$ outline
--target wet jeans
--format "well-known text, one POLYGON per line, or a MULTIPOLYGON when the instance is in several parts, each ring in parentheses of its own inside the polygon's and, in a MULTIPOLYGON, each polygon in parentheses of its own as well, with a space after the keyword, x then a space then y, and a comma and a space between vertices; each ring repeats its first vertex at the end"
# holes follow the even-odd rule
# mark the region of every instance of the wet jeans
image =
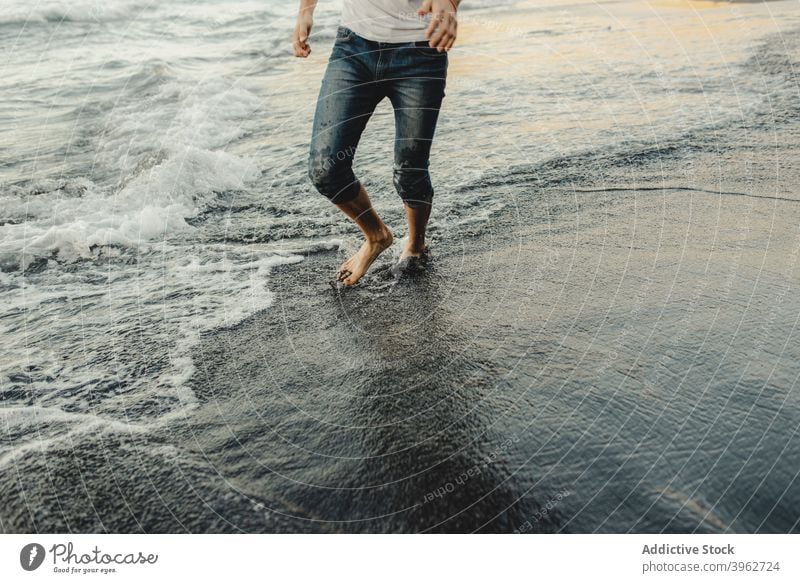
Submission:
POLYGON ((393 178, 394 186, 405 204, 415 207, 431 204, 433 189, 428 169, 431 145, 444 93, 448 59, 446 51, 441 53, 427 46, 427 41, 400 43, 375 42, 362 38, 346 27, 340 26, 322 83, 315 113, 309 159, 309 176, 318 191, 335 203, 344 203, 358 196, 360 184, 351 167, 361 135, 377 104, 386 96, 391 100, 395 118, 395 137, 393 178))

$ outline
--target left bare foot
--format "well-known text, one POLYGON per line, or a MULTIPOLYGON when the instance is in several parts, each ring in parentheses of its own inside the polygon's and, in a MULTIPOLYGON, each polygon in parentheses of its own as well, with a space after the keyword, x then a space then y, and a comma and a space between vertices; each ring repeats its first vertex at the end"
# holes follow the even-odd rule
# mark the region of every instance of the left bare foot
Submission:
POLYGON ((342 264, 337 274, 337 280, 347 286, 351 286, 358 282, 366 272, 381 252, 391 246, 393 239, 392 233, 389 229, 384 227, 384 229, 379 236, 365 240, 360 249, 350 258, 342 264))

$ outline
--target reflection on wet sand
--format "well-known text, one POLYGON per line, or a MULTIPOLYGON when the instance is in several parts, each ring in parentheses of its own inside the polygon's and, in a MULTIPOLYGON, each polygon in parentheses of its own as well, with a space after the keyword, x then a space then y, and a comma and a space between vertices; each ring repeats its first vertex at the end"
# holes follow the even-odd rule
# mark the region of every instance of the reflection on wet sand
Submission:
MULTIPOLYGON (((255 471, 265 481, 261 486, 282 491, 282 497, 334 530, 406 531, 511 531, 539 508, 532 496, 525 500, 510 478, 513 472, 508 460, 521 439, 493 425, 500 413, 491 396, 496 390, 494 365, 481 354, 469 334, 443 306, 448 300, 443 277, 433 265, 426 272, 395 282, 377 279, 364 293, 315 293, 296 287, 296 273, 286 272, 284 305, 291 313, 302 304, 304 313, 316 315, 315 324, 284 321, 285 328, 267 327, 269 331, 258 343, 265 353, 280 352, 284 346, 292 346, 292 356, 286 363, 271 361, 268 374, 246 379, 245 387, 270 379, 263 389, 253 390, 225 385, 210 404, 209 421, 219 416, 219 409, 247 398, 254 410, 271 409, 276 398, 296 399, 297 369, 306 370, 304 391, 314 395, 278 423, 282 440, 275 440, 274 427, 243 429, 239 418, 237 433, 248 437, 240 445, 259 459, 267 450, 271 469, 288 464, 290 481, 255 471)), ((536 530, 551 530, 558 515, 555 511, 537 521, 536 530)), ((236 472, 241 480, 254 469, 243 466, 236 472)), ((207 366, 227 368, 224 363, 214 362, 207 366)), ((204 449, 215 449, 211 443, 204 443, 204 449)))

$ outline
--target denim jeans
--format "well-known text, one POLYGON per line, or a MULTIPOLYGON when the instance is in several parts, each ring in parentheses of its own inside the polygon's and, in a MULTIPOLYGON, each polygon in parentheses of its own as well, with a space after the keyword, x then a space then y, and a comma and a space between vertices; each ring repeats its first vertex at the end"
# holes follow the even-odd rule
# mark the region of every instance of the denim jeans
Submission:
POLYGON ((447 54, 428 47, 427 42, 387 43, 367 40, 345 27, 340 26, 322 83, 314 119, 309 158, 309 176, 317 190, 336 204, 350 201, 358 195, 361 186, 351 167, 361 135, 377 104, 386 96, 391 100, 395 118, 395 136, 393 178, 394 186, 405 204, 414 207, 432 204, 433 190, 428 169, 432 141, 444 93, 448 61, 447 54))

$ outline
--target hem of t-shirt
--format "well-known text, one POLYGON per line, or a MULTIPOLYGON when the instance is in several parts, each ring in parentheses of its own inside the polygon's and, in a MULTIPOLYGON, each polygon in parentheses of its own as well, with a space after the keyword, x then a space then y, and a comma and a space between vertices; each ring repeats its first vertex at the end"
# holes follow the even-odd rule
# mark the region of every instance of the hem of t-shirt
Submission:
POLYGON ((401 43, 416 42, 427 40, 425 36, 425 29, 421 29, 418 31, 409 31, 409 35, 397 35, 390 38, 377 38, 368 32, 364 33, 358 29, 357 24, 356 26, 344 23, 340 23, 351 30, 359 36, 367 40, 375 42, 401 43))

